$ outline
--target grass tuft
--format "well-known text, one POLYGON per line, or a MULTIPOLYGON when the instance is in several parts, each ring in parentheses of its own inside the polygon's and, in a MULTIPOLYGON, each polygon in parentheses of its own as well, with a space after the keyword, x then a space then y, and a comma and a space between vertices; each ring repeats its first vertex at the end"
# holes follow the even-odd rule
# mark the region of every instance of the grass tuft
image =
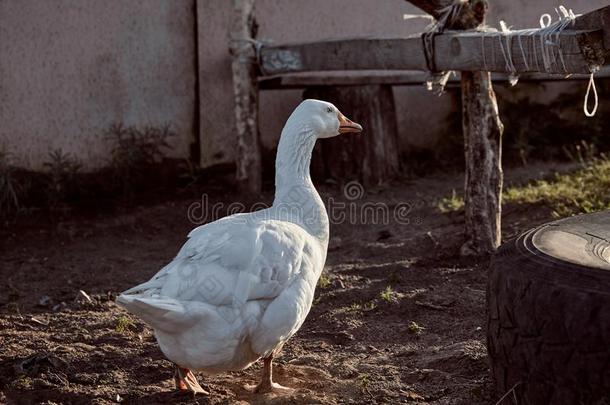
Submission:
POLYGON ((135 329, 135 323, 130 319, 126 316, 121 316, 117 318, 117 320, 115 328, 116 332, 121 333, 127 333, 131 331, 133 329, 135 329))
POLYGON ((322 289, 326 289, 330 287, 331 283, 331 281, 329 277, 323 274, 322 274, 319 279, 318 282, 318 287, 322 289))
POLYGON ((581 169, 569 174, 557 174, 550 180, 537 180, 524 186, 508 188, 505 193, 506 202, 521 204, 545 203, 551 207, 553 216, 558 217, 564 217, 582 213, 587 213, 610 209, 610 167, 610 160, 602 158, 592 160, 581 169))
POLYGON ((440 200, 437 205, 439 209, 442 213, 454 212, 463 209, 464 205, 464 200, 462 196, 458 195, 454 188, 450 197, 445 197, 440 200))
POLYGON ((393 290, 391 286, 387 286, 380 294, 380 298, 385 301, 389 303, 392 303, 397 301, 397 293, 393 290))
POLYGON ((124 196, 131 196, 135 186, 141 183, 143 179, 150 175, 150 169, 161 161, 170 147, 169 141, 178 135, 167 125, 160 127, 147 126, 142 128, 132 126, 126 127, 119 123, 111 126, 104 135, 111 147, 111 166, 114 170, 116 179, 122 186, 124 196))
MULTIPOLYGON (((603 155, 599 158, 592 159, 583 164, 582 168, 571 173, 561 174, 557 173, 550 179, 536 180, 524 185, 510 187, 505 190, 503 200, 504 204, 509 203, 524 205, 529 204, 545 204, 551 208, 553 216, 558 218, 610 209, 610 162, 608 158, 603 155)), ((451 197, 441 199, 438 204, 439 210, 445 213, 462 210, 464 204, 463 197, 457 195, 454 190, 451 197)))
POLYGON ((408 323, 408 329, 409 333, 417 335, 421 334, 425 329, 425 328, 417 324, 416 322, 412 321, 408 323))
POLYGON ((49 152, 48 160, 43 164, 46 170, 46 192, 49 206, 52 208, 66 201, 69 195, 78 192, 78 173, 82 166, 81 162, 74 156, 64 152, 60 149, 49 152))

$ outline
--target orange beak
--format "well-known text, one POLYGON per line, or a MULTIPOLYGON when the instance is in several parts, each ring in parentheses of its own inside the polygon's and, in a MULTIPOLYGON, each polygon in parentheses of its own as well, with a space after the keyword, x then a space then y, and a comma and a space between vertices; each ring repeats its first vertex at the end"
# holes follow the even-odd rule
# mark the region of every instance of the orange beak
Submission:
POLYGON ((363 130, 362 126, 358 124, 353 122, 347 118, 341 113, 340 114, 339 112, 338 117, 340 124, 339 130, 339 134, 348 133, 352 132, 355 133, 359 133, 363 130))

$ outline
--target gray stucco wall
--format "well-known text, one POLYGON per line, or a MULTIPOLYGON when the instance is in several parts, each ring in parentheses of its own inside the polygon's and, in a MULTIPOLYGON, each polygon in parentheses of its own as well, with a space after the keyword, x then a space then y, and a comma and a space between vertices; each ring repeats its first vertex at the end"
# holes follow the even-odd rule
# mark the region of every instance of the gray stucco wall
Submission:
POLYGON ((194 2, 190 0, 171 1, 165 0, 1 0, 0 5, 0 136, 0 144, 14 155, 17 164, 34 169, 40 169, 50 150, 57 149, 76 155, 88 169, 103 166, 107 159, 108 144, 101 135, 113 122, 141 126, 170 124, 180 137, 172 140, 172 156, 188 156, 188 148, 193 136, 195 84, 194 2))

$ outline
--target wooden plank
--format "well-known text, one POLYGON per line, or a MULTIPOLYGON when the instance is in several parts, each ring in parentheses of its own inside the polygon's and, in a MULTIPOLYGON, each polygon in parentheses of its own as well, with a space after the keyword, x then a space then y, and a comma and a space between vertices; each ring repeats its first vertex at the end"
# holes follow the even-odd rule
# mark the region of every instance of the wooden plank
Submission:
POLYGON ((236 168, 236 179, 239 190, 250 195, 260 193, 262 185, 262 175, 258 125, 258 104, 259 94, 257 76, 258 71, 257 66, 256 50, 253 45, 256 25, 253 15, 254 0, 233 0, 233 16, 230 34, 231 38, 232 69, 237 139, 236 168))
POLYGON ((273 46, 263 46, 260 51, 261 69, 263 75, 271 75, 290 72, 311 71, 356 70, 379 69, 401 69, 424 70, 426 66, 426 61, 422 49, 422 43, 419 37, 411 38, 358 38, 273 46))
MULTIPOLYGON (((367 38, 336 40, 289 45, 263 46, 260 54, 262 75, 310 71, 363 70, 428 70, 421 37, 417 36, 405 38, 367 38)), ((511 69, 504 56, 510 50, 514 67, 518 73, 542 71, 542 35, 538 33, 519 38, 505 33, 481 32, 472 31, 468 32, 453 31, 437 35, 434 41, 434 49, 435 65, 438 71, 463 70, 501 72, 510 73, 511 69)), ((566 31, 560 34, 550 60, 550 65, 546 73, 588 73, 591 65, 605 65, 609 51, 603 46, 604 30, 582 31, 566 31), (586 50, 597 50, 592 53, 586 50), (561 49, 561 55, 556 49, 561 49)))
POLYGON ((343 71, 311 72, 291 73, 265 77, 259 79, 259 85, 260 89, 270 89, 320 87, 323 86, 333 87, 340 86, 357 86, 373 84, 378 85, 387 84, 391 85, 410 84, 422 85, 426 80, 429 74, 419 71, 401 71, 397 70, 369 71, 343 71))
MULTIPOLYGON (((303 89, 309 87, 327 86, 331 87, 342 86, 357 86, 371 84, 405 86, 423 86, 429 77, 429 73, 420 71, 401 71, 397 70, 381 71, 326 71, 291 73, 263 77, 259 78, 259 90, 286 89, 303 89)), ((566 81, 589 80, 589 74, 570 74, 523 73, 519 77, 520 82, 566 81)), ((507 82, 510 76, 505 73, 494 73, 490 76, 493 82, 507 82)), ((605 66, 596 75, 597 79, 610 77, 610 66, 605 66)), ((461 73, 457 72, 448 79, 448 85, 455 85, 461 82, 461 73)))

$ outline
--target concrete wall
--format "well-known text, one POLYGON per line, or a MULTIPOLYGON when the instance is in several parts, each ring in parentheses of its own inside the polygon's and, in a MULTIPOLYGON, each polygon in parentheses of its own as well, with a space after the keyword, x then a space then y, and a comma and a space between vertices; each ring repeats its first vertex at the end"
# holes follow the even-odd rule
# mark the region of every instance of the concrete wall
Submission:
POLYGON ((168 122, 180 136, 173 140, 172 156, 187 156, 193 135, 195 84, 194 0, 53 0, 0 0, 0 144, 14 155, 17 164, 39 170, 51 150, 59 149, 77 156, 89 168, 103 166, 108 158, 108 143, 101 135, 112 123, 122 122, 126 125, 162 125, 168 122))
MULTIPOLYGON (((308 1, 286 0, 257 0, 255 13, 259 26, 259 39, 280 42, 307 41, 350 36, 384 36, 407 35, 421 32, 428 23, 424 20, 403 20, 403 13, 422 14, 404 0, 312 0, 308 1)), ((202 163, 208 165, 232 160, 235 146, 230 60, 227 52, 229 27, 232 2, 224 0, 198 1, 201 103, 200 108, 201 115, 202 163)), ((439 98, 427 92, 423 87, 394 87, 399 116, 398 121, 402 147, 407 149, 411 146, 430 147, 447 132, 448 121, 455 110, 458 95, 455 91, 439 98)), ((266 149, 274 148, 284 122, 292 110, 300 102, 302 92, 298 90, 275 90, 262 92, 260 113, 262 142, 266 149)), ((501 19, 516 28, 538 27, 541 13, 549 13, 555 15, 553 10, 564 2, 560 0, 542 0, 534 2, 526 0, 491 0, 492 6, 488 24, 497 28, 501 19)), ((584 13, 609 4, 604 0, 572 0, 568 5, 578 13, 584 13)))

